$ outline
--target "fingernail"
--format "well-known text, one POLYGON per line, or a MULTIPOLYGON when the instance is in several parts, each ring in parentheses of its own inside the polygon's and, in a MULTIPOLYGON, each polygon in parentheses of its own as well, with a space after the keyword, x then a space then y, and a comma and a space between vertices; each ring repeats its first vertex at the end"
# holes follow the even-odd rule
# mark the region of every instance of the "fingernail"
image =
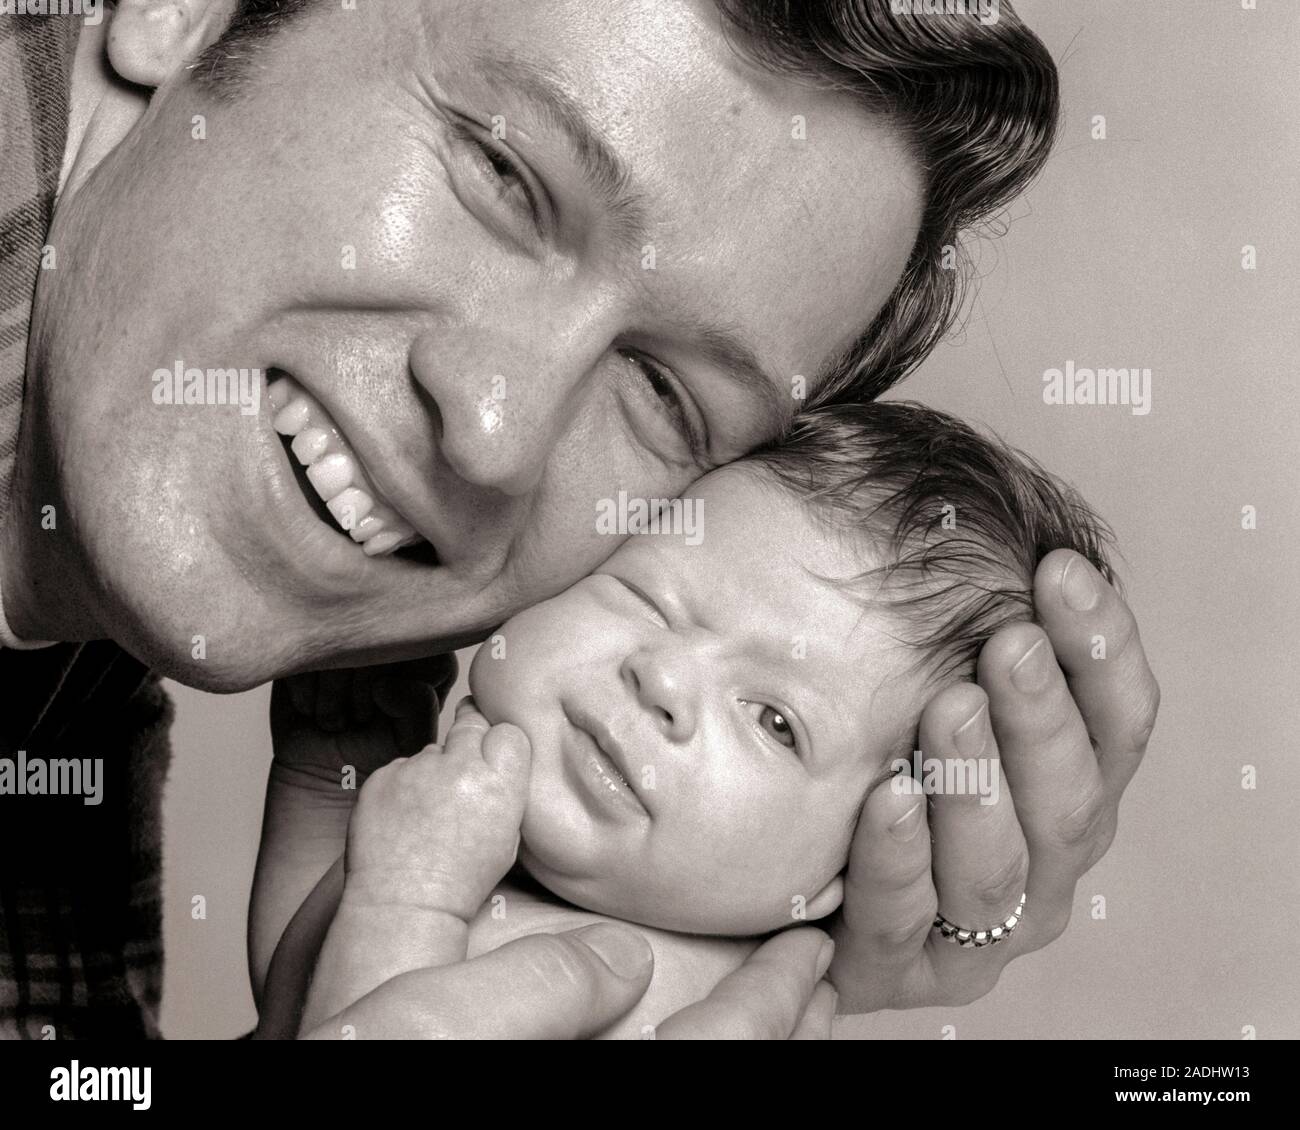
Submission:
POLYGON ((1088 611, 1095 607, 1099 598, 1099 591, 1090 570, 1085 562, 1078 558, 1073 558, 1068 562, 1061 581, 1061 588, 1066 603, 1073 609, 1081 612, 1088 611))
POLYGON ((1012 669, 1011 678, 1013 685, 1023 694, 1035 694, 1046 688, 1050 674, 1049 653, 1045 639, 1039 639, 1025 654, 1012 669))
POLYGON ((639 976, 652 961, 652 953, 649 943, 635 930, 599 923, 575 931, 576 936, 597 954, 606 965, 618 976, 630 979, 639 976))
POLYGON ((920 827, 924 800, 918 800, 903 816, 898 819, 889 827, 889 831, 897 840, 905 842, 914 837, 920 827))
POLYGON ((822 980, 830 966, 835 950, 835 942, 828 937, 825 941, 819 953, 815 976, 816 980, 822 980))
POLYGON ((978 711, 957 729, 954 734, 954 743, 959 753, 965 757, 976 757, 984 750, 989 732, 987 704, 982 704, 978 711))

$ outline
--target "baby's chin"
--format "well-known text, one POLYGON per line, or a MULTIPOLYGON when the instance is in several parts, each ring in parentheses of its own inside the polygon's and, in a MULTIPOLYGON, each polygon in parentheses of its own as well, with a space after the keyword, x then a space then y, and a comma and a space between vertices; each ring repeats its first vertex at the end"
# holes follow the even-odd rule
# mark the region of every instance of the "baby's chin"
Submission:
POLYGON ((556 897, 581 909, 639 925, 671 929, 675 928, 655 920, 655 915, 647 914, 628 904, 626 887, 619 891, 605 878, 574 860, 548 858, 548 853, 536 851, 528 839, 528 817, 526 812, 516 864, 535 882, 556 897))
POLYGON ((602 898, 602 886, 597 876, 582 873, 566 862, 566 870, 560 870, 532 848, 528 840, 527 831, 528 820, 526 813, 518 851, 516 865, 534 882, 559 899, 589 911, 614 917, 623 917, 608 899, 602 898))
POLYGON ((655 907, 652 899, 640 900, 630 899, 626 883, 614 886, 604 877, 574 867, 570 861, 565 861, 563 870, 534 851, 527 841, 526 819, 516 864, 528 877, 555 897, 578 908, 632 924, 675 933, 704 936, 745 938, 770 934, 791 924, 788 914, 776 911, 767 919, 746 918, 744 922, 728 921, 722 916, 713 917, 703 910, 685 917, 679 909, 690 902, 687 892, 681 892, 676 911, 655 907))

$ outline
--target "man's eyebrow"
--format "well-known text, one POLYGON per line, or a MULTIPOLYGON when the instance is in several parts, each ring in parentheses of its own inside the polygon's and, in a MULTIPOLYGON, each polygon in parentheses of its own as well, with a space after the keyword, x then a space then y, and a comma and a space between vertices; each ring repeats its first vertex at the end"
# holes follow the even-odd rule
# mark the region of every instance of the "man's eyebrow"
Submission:
POLYGON ((769 371, 758 358, 756 354, 733 327, 712 325, 698 322, 687 330, 699 343, 705 357, 710 363, 759 400, 766 439, 774 438, 788 424, 793 413, 793 400, 780 390, 792 386, 769 371))
POLYGON ((473 53, 471 68, 493 85, 512 88, 540 111, 549 123, 565 137, 576 156, 585 180, 613 219, 618 244, 637 255, 650 240, 648 210, 640 193, 635 190, 631 170, 554 73, 538 60, 505 56, 489 46, 480 46, 473 53))

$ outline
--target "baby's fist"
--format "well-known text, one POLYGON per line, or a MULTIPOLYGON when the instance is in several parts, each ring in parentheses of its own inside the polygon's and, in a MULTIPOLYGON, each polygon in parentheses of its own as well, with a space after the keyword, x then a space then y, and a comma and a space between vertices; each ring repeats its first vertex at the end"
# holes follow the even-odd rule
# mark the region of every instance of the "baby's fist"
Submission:
POLYGON ((412 905, 442 910, 468 921, 514 862, 528 791, 531 750, 524 731, 510 724, 490 725, 468 699, 459 706, 443 746, 431 745, 413 757, 396 760, 374 772, 361 790, 348 832, 345 897, 378 905, 412 905))

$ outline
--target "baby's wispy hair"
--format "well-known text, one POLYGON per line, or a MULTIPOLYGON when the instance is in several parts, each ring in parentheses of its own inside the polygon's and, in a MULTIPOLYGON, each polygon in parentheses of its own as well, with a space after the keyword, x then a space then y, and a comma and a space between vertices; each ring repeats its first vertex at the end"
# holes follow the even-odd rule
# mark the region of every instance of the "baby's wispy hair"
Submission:
POLYGON ((1034 619, 1033 580, 1038 563, 1054 549, 1071 549, 1086 557, 1112 584, 1116 578, 1106 555, 1114 540, 1111 531, 1073 488, 1041 467, 1034 459, 942 412, 912 402, 890 401, 821 407, 800 415, 782 439, 752 454, 746 463, 771 473, 776 482, 812 506, 832 528, 862 542, 875 564, 847 580, 874 604, 883 603, 897 618, 901 640, 921 652, 917 662, 938 682, 972 675, 981 646, 1007 623, 1034 619))

